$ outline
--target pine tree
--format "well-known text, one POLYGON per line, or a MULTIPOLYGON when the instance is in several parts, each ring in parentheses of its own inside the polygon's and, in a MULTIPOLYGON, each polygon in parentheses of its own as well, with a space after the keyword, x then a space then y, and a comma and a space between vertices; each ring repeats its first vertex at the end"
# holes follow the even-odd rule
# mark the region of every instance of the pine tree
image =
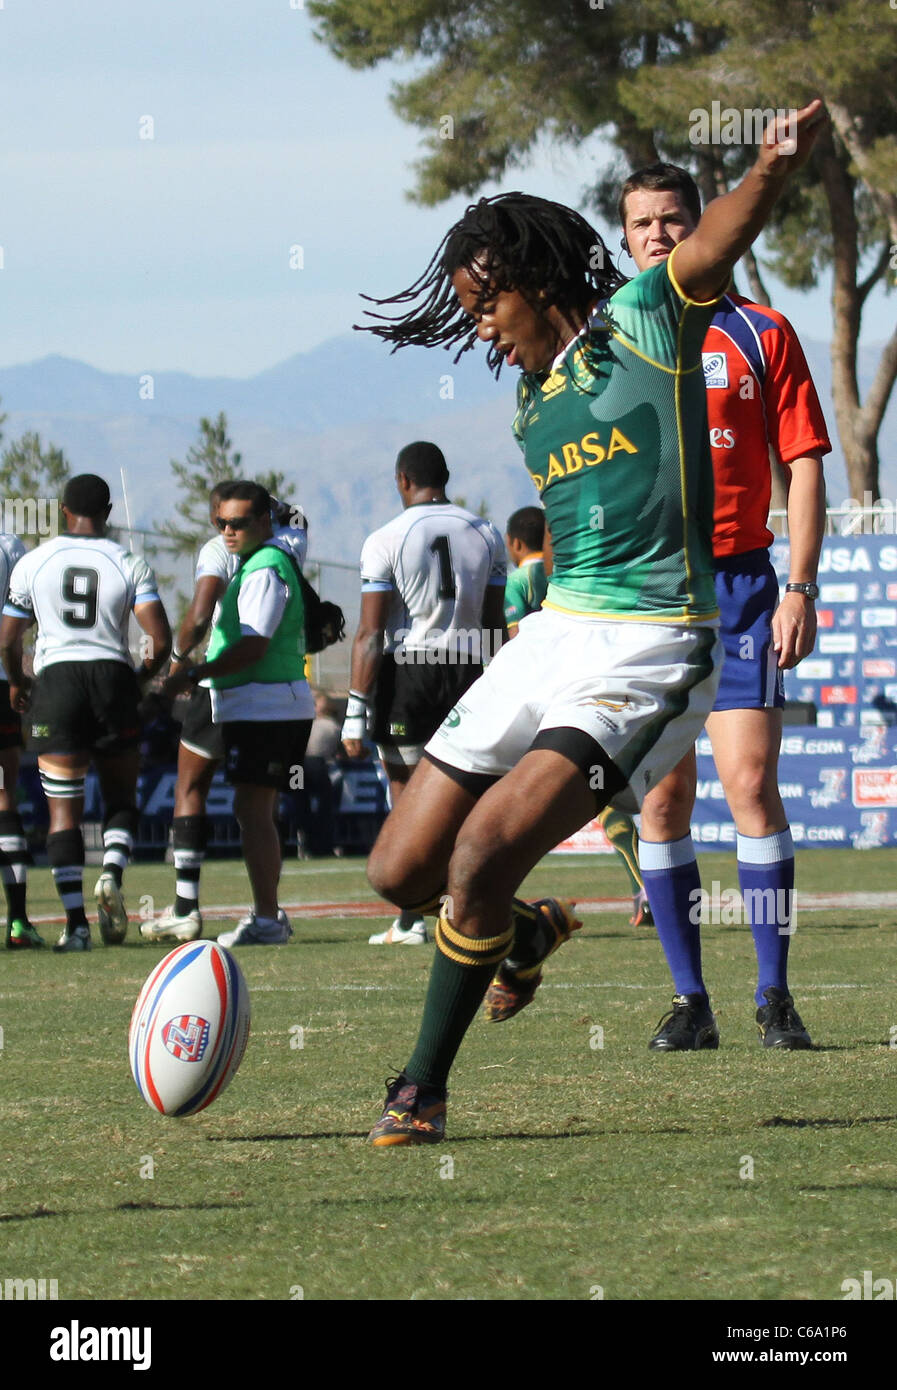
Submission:
POLYGON ((209 494, 215 484, 240 477, 242 455, 234 450, 228 433, 225 413, 220 412, 215 420, 203 417, 199 421, 199 440, 190 446, 184 461, 171 459, 170 466, 182 495, 176 505, 177 521, 163 523, 160 529, 169 540, 169 550, 176 555, 192 555, 209 535, 209 494))
MULTIPOLYGON (((188 449, 185 461, 171 459, 171 468, 182 495, 175 509, 180 521, 163 523, 161 531, 169 539, 169 551, 176 556, 193 555, 209 536, 209 493, 216 484, 243 476, 242 454, 233 448, 224 411, 213 420, 205 417, 200 418, 198 440, 188 449)), ((255 475, 254 479, 275 496, 283 487, 284 474, 269 469, 255 475)))
MULTIPOLYGON (((31 548, 40 540, 57 534, 61 528, 60 499, 66 482, 71 475, 71 467, 62 450, 53 444, 43 445, 38 432, 27 432, 19 438, 10 442, 0 456, 0 495, 3 499, 3 511, 0 521, 3 530, 18 535, 31 548)), ((0 426, 6 420, 6 415, 0 415, 0 426)))
POLYGON ((768 303, 759 254, 766 254, 786 285, 810 289, 832 268, 832 374, 835 414, 853 496, 879 495, 878 432, 897 377, 897 329, 883 345, 871 386, 861 399, 856 362, 863 309, 873 289, 888 291, 897 283, 897 105, 891 92, 897 59, 896 5, 858 0, 677 0, 461 0, 306 0, 318 37, 342 61, 359 70, 386 61, 414 62, 413 76, 394 85, 391 101, 398 114, 421 131, 424 154, 415 167, 414 200, 431 206, 461 192, 471 197, 491 181, 506 181, 543 139, 577 152, 586 196, 613 224, 619 188, 628 171, 664 159, 690 168, 706 201, 726 191, 753 160, 753 146, 695 140, 695 116, 713 106, 758 110, 798 107, 819 95, 831 121, 810 162, 786 192, 766 227, 761 253, 748 252, 742 263, 749 296, 768 303), (613 145, 612 157, 585 142, 599 135, 613 145))

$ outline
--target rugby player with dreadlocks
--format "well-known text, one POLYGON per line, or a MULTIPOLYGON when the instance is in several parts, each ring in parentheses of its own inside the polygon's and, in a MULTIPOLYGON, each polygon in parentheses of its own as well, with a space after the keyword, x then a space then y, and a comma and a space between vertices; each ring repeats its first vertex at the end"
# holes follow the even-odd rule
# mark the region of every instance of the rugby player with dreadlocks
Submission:
POLYGON ((693 234, 629 283, 622 283, 597 232, 571 209, 517 192, 479 201, 449 232, 422 277, 392 300, 371 330, 393 345, 458 346, 458 356, 482 339, 496 376, 503 362, 521 369, 514 431, 542 499, 553 544, 554 570, 542 611, 529 617, 445 719, 382 830, 367 865, 371 884, 389 901, 423 910, 441 901, 433 966, 418 1043, 402 1074, 389 1082, 384 1112, 369 1136, 376 1146, 439 1142, 445 1133, 446 1082, 457 1051, 495 973, 501 990, 529 1002, 543 960, 569 933, 561 923, 551 940, 515 907, 514 891, 545 854, 611 802, 631 810, 693 744, 713 704, 720 652, 712 565, 713 485, 701 352, 704 336, 735 262, 756 238, 787 179, 809 156, 823 108, 816 102, 769 125, 752 169, 735 189, 709 205, 693 234))

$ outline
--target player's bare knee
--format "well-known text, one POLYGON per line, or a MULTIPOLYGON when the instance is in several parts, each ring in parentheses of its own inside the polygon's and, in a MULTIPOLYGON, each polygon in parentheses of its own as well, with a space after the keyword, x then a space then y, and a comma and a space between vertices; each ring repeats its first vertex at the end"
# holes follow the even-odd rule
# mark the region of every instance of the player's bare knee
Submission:
POLYGON ((479 826, 474 833, 462 834, 458 837, 449 867, 449 891, 460 904, 478 902, 512 893, 520 876, 514 863, 519 857, 519 850, 507 843, 500 834, 491 834, 479 826))
MULTIPOLYGON (((214 766, 212 772, 208 773, 204 771, 191 776, 185 781, 183 793, 185 799, 189 799, 193 803, 201 803, 202 808, 208 795, 214 773, 214 766)), ((191 813, 201 813, 201 811, 191 813)))
POLYGON ((641 810, 641 838, 647 840, 667 840, 681 838, 689 833, 692 812, 695 804, 696 780, 691 769, 685 770, 681 764, 675 768, 653 787, 644 800, 641 810))
POLYGON ((385 898, 391 898, 397 889, 397 884, 402 874, 395 871, 400 869, 400 865, 395 862, 388 849, 381 848, 378 843, 373 848, 367 862, 366 873, 369 883, 376 893, 385 898))
POLYGON ((245 783, 237 783, 234 788, 233 807, 234 815, 240 825, 242 831, 246 826, 252 829, 255 825, 272 821, 275 797, 272 789, 245 783))
POLYGON ((417 901, 427 893, 419 890, 420 864, 406 849, 394 842, 392 837, 382 833, 371 852, 366 867, 368 880, 375 892, 382 897, 400 906, 417 901))
POLYGON ((776 777, 773 772, 762 764, 744 763, 738 770, 734 778, 730 778, 724 789, 733 816, 761 813, 773 814, 780 810, 781 806, 776 777))
POLYGON ((687 788, 666 789, 659 787, 643 805, 641 819, 641 838, 647 840, 663 840, 680 838, 689 833, 690 822, 694 799, 687 788))

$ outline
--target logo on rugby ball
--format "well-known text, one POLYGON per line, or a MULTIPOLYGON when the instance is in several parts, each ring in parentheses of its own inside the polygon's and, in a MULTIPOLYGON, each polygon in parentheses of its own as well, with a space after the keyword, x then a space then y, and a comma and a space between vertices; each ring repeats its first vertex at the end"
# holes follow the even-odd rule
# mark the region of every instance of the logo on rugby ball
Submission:
POLYGON ((166 1050, 178 1059, 189 1062, 199 1062, 205 1053, 209 1038, 210 1023, 199 1015, 182 1015, 172 1019, 163 1026, 162 1037, 166 1050))

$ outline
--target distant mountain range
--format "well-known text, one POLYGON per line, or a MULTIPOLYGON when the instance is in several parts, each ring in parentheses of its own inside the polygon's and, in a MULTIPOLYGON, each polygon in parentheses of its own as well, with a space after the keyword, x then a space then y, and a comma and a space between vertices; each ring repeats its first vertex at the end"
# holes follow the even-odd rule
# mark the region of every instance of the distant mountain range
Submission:
MULTIPOLYGON (((241 452, 246 473, 276 468, 287 476, 289 496, 302 503, 310 519, 310 550, 315 557, 356 565, 365 534, 399 510, 392 472, 398 449, 415 438, 434 439, 445 451, 452 474, 450 492, 475 507, 485 499, 497 521, 532 499, 533 491, 510 433, 516 373, 508 372, 496 385, 479 354, 468 354, 456 367, 448 353, 410 349, 391 356, 382 344, 351 333, 246 380, 226 378, 200 379, 179 372, 137 376, 107 373, 60 356, 0 370, 0 399, 8 417, 4 430, 6 440, 32 429, 63 448, 77 471, 94 471, 108 478, 117 503, 123 467, 133 525, 153 529, 172 514, 177 495, 169 464, 172 457, 181 459, 197 437, 199 417, 225 412, 234 446, 241 452)), ((113 519, 124 520, 118 504, 113 519)))
MULTIPOLYGON (((310 519, 310 553, 316 558, 355 566, 364 536, 398 510, 392 471, 397 450, 415 438, 434 439, 445 451, 452 474, 449 492, 476 508, 483 500, 500 526, 512 510, 536 498, 510 433, 517 372, 507 371, 497 384, 486 370, 481 349, 467 354, 454 366, 450 353, 409 348, 391 356, 381 342, 360 334, 346 334, 247 379, 194 377, 174 371, 137 376, 104 372, 58 355, 0 371, 0 398, 8 416, 4 434, 8 440, 30 429, 63 448, 77 471, 95 471, 107 477, 116 500, 120 493, 120 468, 124 468, 133 525, 152 529, 172 515, 177 495, 168 462, 182 458, 197 435, 199 416, 226 412, 232 438, 248 473, 273 468, 286 473, 290 498, 302 503, 310 519)), ((897 496, 897 404, 892 400, 881 436, 882 491, 897 496)), ((810 340, 803 343, 834 436, 828 345, 810 340)), ((842 456, 838 443, 827 465, 830 502, 840 502, 848 494, 842 456)), ((865 348, 860 359, 861 383, 866 388, 879 353, 865 348)), ((124 521, 119 505, 113 519, 124 521)))
POLYGON ((441 407, 444 374, 454 376, 455 399, 470 404, 486 401, 495 395, 479 354, 467 353, 456 368, 449 353, 407 349, 391 357, 387 347, 370 336, 351 333, 332 339, 310 352, 297 355, 250 378, 198 378, 182 372, 160 372, 138 375, 107 373, 68 358, 54 355, 33 363, 0 370, 0 390, 8 409, 81 417, 115 417, 132 414, 142 419, 165 417, 189 420, 224 409, 230 421, 321 434, 335 427, 375 420, 405 420, 411 415, 429 413, 441 407))

